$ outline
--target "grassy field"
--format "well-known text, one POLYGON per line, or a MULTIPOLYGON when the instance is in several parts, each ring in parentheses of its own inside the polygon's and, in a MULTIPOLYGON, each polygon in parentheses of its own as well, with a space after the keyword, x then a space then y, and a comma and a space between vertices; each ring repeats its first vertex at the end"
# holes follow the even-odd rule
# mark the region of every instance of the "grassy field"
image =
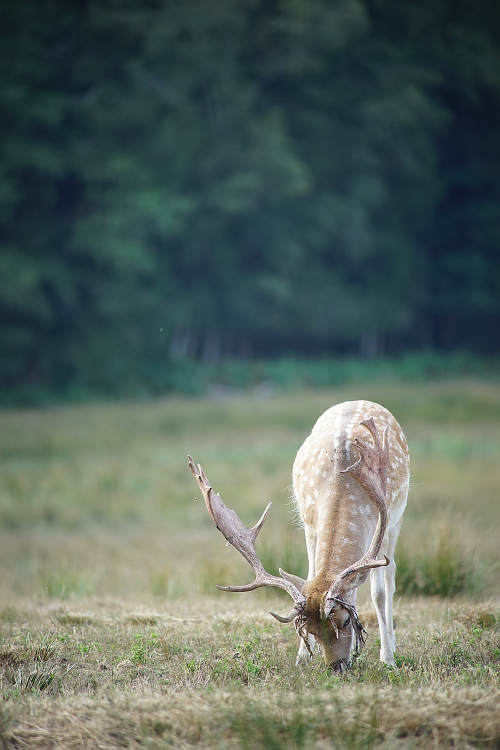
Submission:
POLYGON ((500 384, 493 382, 455 380, 435 383, 358 385, 326 391, 300 391, 269 396, 264 390, 226 400, 173 398, 151 402, 0 412, 0 748, 57 747, 343 748, 500 747, 500 588, 499 584, 500 384), (250 526, 271 499, 273 506, 257 548, 270 573, 279 567, 305 576, 305 545, 290 505, 291 468, 296 451, 321 412, 335 402, 358 397, 380 401, 396 415, 408 438, 412 462, 412 487, 398 550, 398 593, 395 606, 398 649, 396 670, 379 664, 377 627, 366 586, 359 591, 360 610, 369 634, 368 646, 343 680, 326 673, 319 655, 306 670, 293 667, 298 642, 292 626, 279 625, 266 610, 288 611, 290 601, 271 590, 236 596, 216 591, 215 584, 248 582, 252 572, 215 529, 187 466, 187 453, 202 464, 222 497, 250 526))

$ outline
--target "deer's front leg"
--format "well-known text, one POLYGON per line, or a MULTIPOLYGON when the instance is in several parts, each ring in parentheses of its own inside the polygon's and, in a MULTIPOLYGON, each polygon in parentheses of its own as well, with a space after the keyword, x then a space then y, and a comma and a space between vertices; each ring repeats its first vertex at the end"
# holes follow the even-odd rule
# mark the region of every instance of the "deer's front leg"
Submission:
MULTIPOLYGON (((307 580, 312 580, 315 576, 315 566, 316 540, 317 536, 316 533, 312 527, 305 524, 305 534, 309 565, 308 576, 307 580)), ((308 663, 311 661, 311 657, 306 645, 302 639, 301 639, 296 661, 297 666, 303 665, 308 663)), ((308 633, 308 641, 311 652, 314 652, 315 639, 312 635, 308 633)))

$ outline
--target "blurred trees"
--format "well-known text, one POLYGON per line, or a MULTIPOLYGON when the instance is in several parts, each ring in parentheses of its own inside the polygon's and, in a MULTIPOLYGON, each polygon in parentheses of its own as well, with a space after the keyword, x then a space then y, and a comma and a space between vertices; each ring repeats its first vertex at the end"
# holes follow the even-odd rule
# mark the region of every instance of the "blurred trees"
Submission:
POLYGON ((101 389, 124 380, 159 384, 170 357, 206 357, 350 352, 398 351, 412 347, 465 348, 498 353, 500 338, 500 7, 487 1, 387 0, 147 0, 0 0, 0 381, 6 386, 25 382, 61 386, 76 382, 101 389))

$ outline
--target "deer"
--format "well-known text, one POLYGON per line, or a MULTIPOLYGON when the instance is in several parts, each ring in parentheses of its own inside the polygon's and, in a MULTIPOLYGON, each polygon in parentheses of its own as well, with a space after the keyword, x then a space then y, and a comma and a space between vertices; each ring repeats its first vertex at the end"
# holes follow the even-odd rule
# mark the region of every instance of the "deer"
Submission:
POLYGON ((229 509, 212 487, 203 469, 188 455, 189 467, 203 495, 209 513, 224 538, 248 561, 256 577, 252 583, 238 586, 218 586, 223 591, 248 592, 261 587, 275 587, 285 591, 293 598, 293 608, 286 617, 270 612, 280 623, 293 623, 300 640, 296 664, 302 667, 312 659, 316 641, 322 652, 326 667, 338 674, 345 672, 365 645, 367 633, 360 620, 356 607, 356 589, 370 577, 371 596, 376 612, 380 634, 380 661, 395 666, 395 640, 393 622, 393 597, 395 590, 395 568, 394 553, 409 490, 409 453, 406 439, 398 422, 386 408, 370 401, 358 400, 341 403, 326 410, 319 418, 298 452, 293 465, 293 495, 303 524, 309 564, 307 580, 279 569, 280 576, 270 575, 264 568, 255 550, 255 542, 271 507, 269 502, 258 522, 250 529, 245 526, 234 510, 229 509))

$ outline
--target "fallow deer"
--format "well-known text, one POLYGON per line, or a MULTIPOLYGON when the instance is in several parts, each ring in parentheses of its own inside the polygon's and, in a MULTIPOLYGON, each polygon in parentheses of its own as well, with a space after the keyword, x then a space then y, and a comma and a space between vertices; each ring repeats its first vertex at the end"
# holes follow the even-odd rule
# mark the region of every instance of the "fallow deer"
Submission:
POLYGON ((365 642, 366 633, 356 611, 356 590, 370 574, 372 599, 377 613, 381 642, 380 659, 387 664, 394 664, 393 600, 395 575, 394 552, 409 489, 409 455, 406 439, 397 421, 387 409, 375 403, 361 400, 339 404, 328 409, 317 421, 310 435, 299 450, 293 466, 293 485, 295 497, 304 526, 309 563, 307 580, 280 570, 280 577, 267 574, 255 551, 255 540, 267 516, 271 503, 267 507, 258 523, 249 530, 232 510, 228 509, 212 488, 202 468, 189 457, 189 466, 203 494, 210 515, 228 542, 240 552, 254 570, 256 580, 247 585, 218 587, 229 592, 247 592, 262 586, 278 587, 288 592, 294 601, 293 610, 285 617, 270 613, 282 623, 293 622, 301 640, 297 660, 298 664, 309 661, 313 654, 315 639, 319 642, 326 665, 338 673, 350 665, 351 652, 358 654, 365 642))

